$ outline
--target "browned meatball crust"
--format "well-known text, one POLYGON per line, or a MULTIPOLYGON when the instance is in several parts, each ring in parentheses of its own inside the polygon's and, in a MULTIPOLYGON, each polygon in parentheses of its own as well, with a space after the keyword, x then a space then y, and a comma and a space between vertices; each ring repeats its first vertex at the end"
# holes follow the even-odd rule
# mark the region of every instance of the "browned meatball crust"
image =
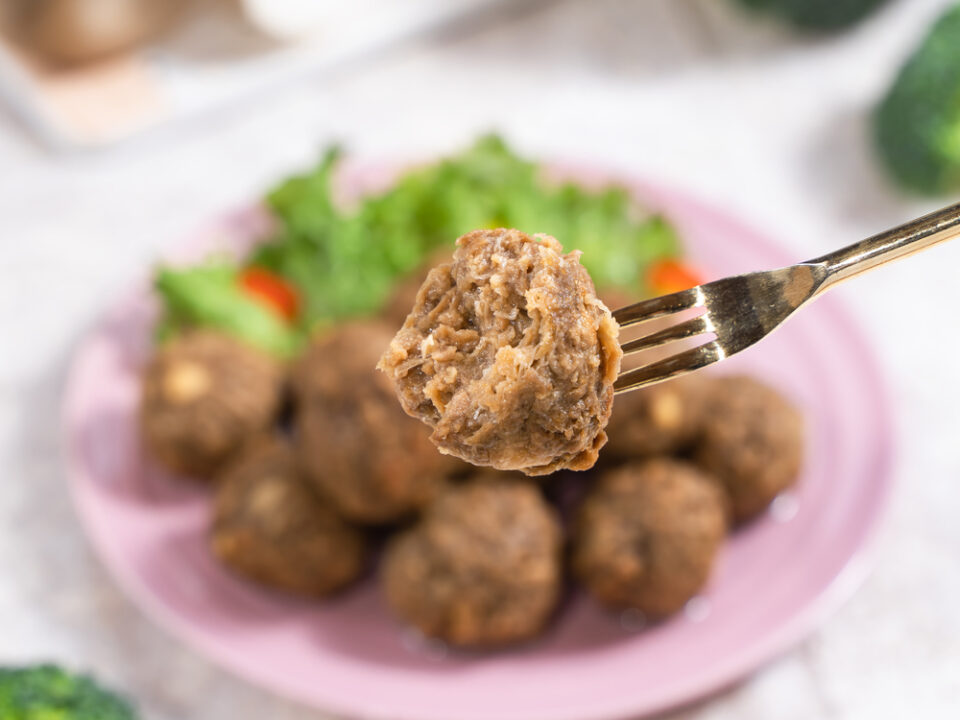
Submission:
POLYGON ((382 581, 387 601, 398 616, 427 635, 460 646, 497 646, 531 638, 541 631, 557 605, 562 578, 560 525, 552 509, 545 503, 535 486, 527 483, 488 480, 468 483, 446 493, 431 507, 418 525, 395 538, 383 558, 382 581))
POLYGON ((264 354, 225 335, 209 331, 195 331, 175 339, 159 348, 144 373, 140 414, 141 434, 149 454, 165 467, 174 472, 209 479, 239 452, 247 439, 265 430, 274 422, 282 401, 284 374, 281 365, 264 354))
POLYGON ((572 556, 573 571, 590 593, 602 603, 613 608, 634 608, 653 618, 669 615, 678 610, 705 585, 726 531, 726 514, 723 495, 715 483, 692 465, 674 460, 658 458, 608 471, 600 476, 580 508, 575 523, 572 556))
POLYGON ((419 509, 432 499, 442 487, 455 461, 440 454, 429 440, 427 431, 422 425, 406 415, 398 405, 389 379, 375 369, 377 359, 390 342, 391 332, 382 325, 370 323, 351 323, 334 329, 314 343, 294 369, 293 382, 297 405, 295 438, 298 456, 308 477, 345 517, 361 523, 389 523, 419 509))
POLYGON ((743 522, 761 513, 778 494, 795 482, 802 463, 804 442, 802 417, 796 408, 775 390, 752 378, 740 376, 717 378, 710 392, 708 414, 694 456, 700 466, 721 481, 729 497, 733 517, 736 522, 743 522))
POLYGON ((599 301, 587 272, 579 263, 579 252, 563 255, 559 242, 548 236, 528 236, 518 231, 501 229, 474 231, 460 238, 453 262, 433 269, 417 296, 417 303, 378 366, 393 378, 404 410, 433 427, 432 440, 442 451, 479 465, 540 475, 564 468, 580 470, 592 467, 606 439, 604 429, 610 414, 621 353, 617 342, 618 328, 607 308, 599 301))
POLYGON ((366 542, 363 534, 338 516, 327 501, 322 499, 302 476, 296 465, 294 454, 285 441, 265 440, 254 446, 225 472, 217 489, 210 542, 214 554, 230 569, 261 584, 295 593, 313 596, 328 595, 356 579, 364 569, 366 542))
POLYGON ((677 453, 689 447, 699 435, 706 420, 711 379, 698 375, 692 375, 620 395, 616 399, 607 430, 608 442, 602 453, 602 460, 625 461, 646 456, 677 453))

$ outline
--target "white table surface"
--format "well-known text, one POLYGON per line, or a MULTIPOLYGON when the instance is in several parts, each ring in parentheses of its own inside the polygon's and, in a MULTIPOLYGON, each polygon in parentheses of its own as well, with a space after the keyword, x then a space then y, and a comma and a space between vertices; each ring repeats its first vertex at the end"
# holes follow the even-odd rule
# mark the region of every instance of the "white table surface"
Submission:
MULTIPOLYGON (((324 718, 323 714, 279 700, 222 672, 154 626, 120 594, 86 544, 67 496, 61 462, 58 417, 64 374, 73 346, 106 303, 166 245, 219 211, 251 198, 293 169, 310 164, 326 141, 340 139, 361 156, 427 156, 462 146, 481 130, 497 128, 527 154, 584 160, 682 186, 728 208, 779 239, 802 259, 839 246, 942 203, 904 200, 878 175, 864 130, 865 114, 943 0, 902 0, 851 34, 826 41, 799 40, 765 23, 748 22, 717 0, 583 0, 534 4, 533 11, 501 17, 482 28, 418 41, 373 61, 273 90, 257 101, 98 155, 54 156, 31 142, 12 117, 0 113, 0 664, 52 658, 89 669, 140 699, 146 718, 230 720, 324 718)), ((875 571, 850 602, 804 643, 733 690, 675 714, 675 718, 757 720, 956 718, 960 712, 960 385, 955 374, 960 342, 953 311, 960 274, 960 244, 943 246, 837 291, 852 305, 885 367, 899 417, 898 491, 875 571)))

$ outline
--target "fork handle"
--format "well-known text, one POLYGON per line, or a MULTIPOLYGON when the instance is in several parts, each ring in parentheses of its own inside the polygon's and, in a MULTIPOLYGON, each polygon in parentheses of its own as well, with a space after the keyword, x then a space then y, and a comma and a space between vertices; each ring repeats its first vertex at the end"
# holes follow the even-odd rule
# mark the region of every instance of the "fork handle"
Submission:
POLYGON ((885 263, 927 248, 937 243, 960 236, 960 203, 957 203, 839 250, 827 254, 806 263, 821 266, 825 272, 821 290, 885 263))

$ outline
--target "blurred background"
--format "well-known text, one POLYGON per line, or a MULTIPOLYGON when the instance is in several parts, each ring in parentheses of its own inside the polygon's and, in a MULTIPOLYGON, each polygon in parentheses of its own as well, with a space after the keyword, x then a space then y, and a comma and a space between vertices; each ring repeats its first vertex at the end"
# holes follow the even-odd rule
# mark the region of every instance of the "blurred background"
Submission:
MULTIPOLYGON (((152 265, 161 250, 219 213, 255 198, 293 171, 315 163, 323 147, 336 140, 361 159, 419 159, 457 150, 485 131, 496 131, 528 156, 592 165, 682 188, 724 208, 778 240, 798 259, 813 257, 957 199, 959 170, 918 194, 887 168, 872 133, 874 110, 936 19, 956 3, 940 0, 805 3, 828 8, 825 22, 762 0, 428 0, 296 1, 0 0, 0 423, 0 665, 52 659, 90 670, 138 699, 147 718, 292 719, 322 716, 261 692, 209 664, 150 624, 116 589, 88 548, 64 490, 58 419, 64 375, 72 348, 109 300, 152 265)), ((720 719, 952 717, 960 703, 960 523, 960 386, 954 373, 960 338, 950 327, 960 254, 957 244, 944 246, 839 290, 855 311, 890 379, 898 416, 898 495, 883 534, 879 564, 863 588, 809 640, 738 687, 671 717, 720 719)), ((960 56, 950 75, 960 79, 960 56)))

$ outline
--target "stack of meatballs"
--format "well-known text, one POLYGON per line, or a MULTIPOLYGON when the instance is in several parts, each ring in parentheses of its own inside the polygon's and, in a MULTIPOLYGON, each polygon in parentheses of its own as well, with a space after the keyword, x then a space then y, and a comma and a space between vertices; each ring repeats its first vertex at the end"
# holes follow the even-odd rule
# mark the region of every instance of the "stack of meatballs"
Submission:
POLYGON ((210 536, 212 553, 231 571, 263 586, 317 598, 332 595, 365 575, 375 554, 384 598, 399 619, 425 635, 460 647, 494 647, 520 642, 538 635, 554 618, 569 578, 607 609, 636 611, 652 621, 673 614, 706 585, 727 531, 760 515, 777 495, 796 480, 803 454, 802 420, 796 409, 773 389, 749 377, 691 376, 618 397, 607 430, 609 440, 593 470, 534 478, 473 467, 438 452, 429 439, 429 429, 403 412, 388 377, 374 369, 422 277, 400 285, 380 320, 350 322, 326 331, 294 363, 282 363, 225 335, 206 330, 191 331, 161 347, 145 371, 140 419, 144 444, 151 458, 172 472, 213 483, 215 489, 210 536), (571 510, 552 501, 558 483, 575 486, 581 498, 571 510), (392 531, 381 553, 374 551, 386 529, 392 531))

